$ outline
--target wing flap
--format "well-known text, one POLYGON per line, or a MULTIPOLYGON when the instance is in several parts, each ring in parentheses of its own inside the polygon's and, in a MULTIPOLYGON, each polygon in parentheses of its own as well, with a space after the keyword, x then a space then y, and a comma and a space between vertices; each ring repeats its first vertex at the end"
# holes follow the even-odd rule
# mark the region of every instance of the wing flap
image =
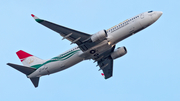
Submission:
POLYGON ((101 68, 99 69, 103 71, 103 75, 105 78, 106 79, 110 78, 111 76, 112 78, 113 72, 113 60, 110 54, 114 51, 115 47, 115 44, 112 48, 106 51, 99 56, 101 58, 96 58, 98 59, 94 60, 98 62, 98 66, 101 68))
POLYGON ((98 66, 99 64, 100 68, 103 72, 105 79, 107 79, 111 77, 112 77, 113 73, 113 60, 110 56, 108 57, 102 61, 99 62, 98 60, 98 66))

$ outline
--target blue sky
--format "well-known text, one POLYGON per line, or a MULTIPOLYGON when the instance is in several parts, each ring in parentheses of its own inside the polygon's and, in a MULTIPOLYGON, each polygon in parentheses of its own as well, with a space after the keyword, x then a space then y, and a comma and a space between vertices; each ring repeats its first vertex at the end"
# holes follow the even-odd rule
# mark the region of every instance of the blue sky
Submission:
POLYGON ((0 91, 0 100, 3 101, 49 101, 49 100, 54 101, 96 101, 98 100, 109 101, 180 101, 180 55, 180 44, 179 24, 180 12, 179 14, 180 0, 174 0, 169 1, 161 0, 147 0, 149 1, 141 0, 92 0, 50 0, 52 1, 46 0, 43 1, 31 0, 22 1, 18 0, 10 0, 6 1, 0 1, 1 22, 0 27, 0 55, 1 59, 0 66, 0 78, 1 82, 0 91), (107 80, 104 80, 95 63, 91 60, 84 61, 66 70, 47 76, 41 77, 39 87, 35 89, 30 81, 25 75, 6 65, 9 62, 18 64, 22 64, 15 53, 17 51, 21 49, 43 59, 48 59, 58 55, 76 45, 70 45, 69 40, 61 40, 62 38, 58 33, 54 32, 35 22, 33 18, 30 16, 32 13, 39 17, 61 25, 87 33, 92 34, 97 32, 103 29, 107 29, 131 17, 148 10, 163 11, 163 14, 159 20, 149 27, 142 31, 122 41, 117 44, 117 47, 126 46, 128 53, 124 56, 114 61, 114 73, 113 77, 107 80))

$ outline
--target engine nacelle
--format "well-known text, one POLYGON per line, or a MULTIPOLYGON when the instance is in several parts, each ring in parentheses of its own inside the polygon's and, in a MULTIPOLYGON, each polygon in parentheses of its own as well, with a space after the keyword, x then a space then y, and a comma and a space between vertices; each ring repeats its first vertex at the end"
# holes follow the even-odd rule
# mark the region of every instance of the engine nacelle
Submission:
POLYGON ((102 30, 92 35, 91 38, 92 42, 98 41, 99 40, 103 40, 107 37, 107 33, 106 30, 102 30))
POLYGON ((111 54, 112 59, 115 59, 120 57, 126 54, 127 52, 127 51, 125 47, 120 47, 118 48, 112 53, 111 54))

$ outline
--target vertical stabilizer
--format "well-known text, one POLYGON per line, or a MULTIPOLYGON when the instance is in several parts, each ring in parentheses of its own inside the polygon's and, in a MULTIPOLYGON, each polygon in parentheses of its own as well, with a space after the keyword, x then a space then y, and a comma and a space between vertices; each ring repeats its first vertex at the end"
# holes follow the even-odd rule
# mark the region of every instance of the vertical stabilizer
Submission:
POLYGON ((24 66, 30 66, 28 67, 35 65, 44 63, 45 61, 34 56, 28 53, 21 50, 17 51, 19 52, 16 52, 17 55, 21 61, 24 66))

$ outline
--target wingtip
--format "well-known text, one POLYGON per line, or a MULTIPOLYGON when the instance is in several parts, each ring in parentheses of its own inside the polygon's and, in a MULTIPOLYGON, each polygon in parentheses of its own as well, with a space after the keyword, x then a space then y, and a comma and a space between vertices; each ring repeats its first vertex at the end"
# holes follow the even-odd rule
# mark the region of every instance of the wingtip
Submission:
POLYGON ((34 18, 36 16, 33 14, 30 15, 34 18))
POLYGON ((105 77, 104 73, 101 73, 102 76, 105 77))
POLYGON ((36 16, 33 14, 30 15, 36 20, 36 21, 40 23, 44 21, 45 20, 40 19, 36 16))
POLYGON ((104 76, 104 73, 101 73, 102 76, 104 76))
POLYGON ((7 65, 10 65, 10 63, 7 63, 7 65))
POLYGON ((37 17, 33 14, 30 15, 35 19, 40 19, 37 17))

